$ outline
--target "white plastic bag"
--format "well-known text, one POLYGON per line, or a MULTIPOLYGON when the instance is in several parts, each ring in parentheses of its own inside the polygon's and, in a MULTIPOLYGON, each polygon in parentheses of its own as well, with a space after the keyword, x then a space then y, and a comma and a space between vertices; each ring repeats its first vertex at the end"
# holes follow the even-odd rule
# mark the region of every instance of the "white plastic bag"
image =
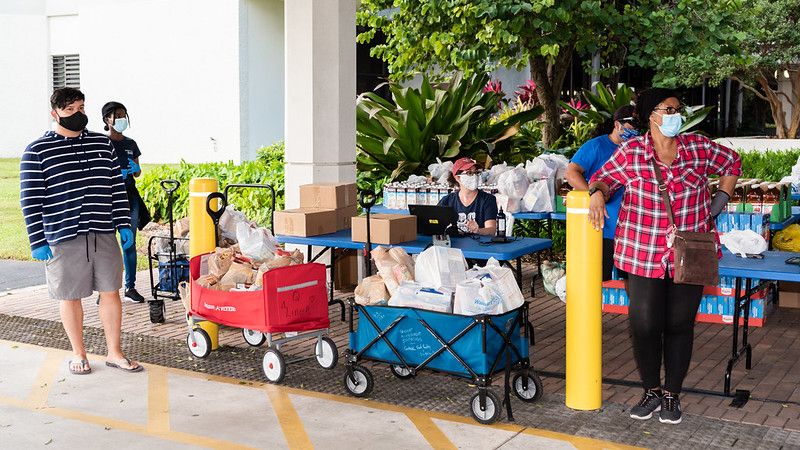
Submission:
POLYGON ((415 184, 426 184, 428 180, 427 179, 426 177, 417 175, 412 175, 407 179, 408 183, 415 184))
POLYGON ((513 169, 505 172, 500 175, 497 182, 499 192, 509 197, 509 198, 519 200, 524 196, 528 188, 529 182, 525 169, 521 167, 516 167, 513 169))
POLYGON ((403 282, 391 297, 388 303, 389 306, 410 307, 447 313, 453 313, 453 294, 451 290, 445 289, 434 289, 415 282, 403 282))
POLYGON ((219 229, 221 237, 233 240, 237 240, 237 225, 240 223, 249 223, 244 213, 237 211, 233 205, 228 205, 220 218, 219 225, 219 229))
POLYGON ((512 169, 505 162, 504 163, 493 165, 489 170, 488 177, 486 181, 487 184, 496 184, 499 176, 503 173, 512 169))
POLYGON ((236 237, 241 251, 244 256, 250 259, 256 264, 260 264, 274 258, 274 253, 277 246, 277 242, 271 234, 269 230, 263 227, 254 228, 245 222, 239 222, 236 227, 236 237))
POLYGON ((732 230, 720 236, 720 241, 731 253, 738 254, 745 258, 747 254, 760 254, 768 249, 768 245, 765 239, 760 235, 751 230, 732 230))
POLYGON ((558 281, 559 280, 566 275, 565 267, 564 264, 547 261, 543 261, 541 265, 540 272, 542 275, 545 291, 553 295, 558 295, 555 286, 558 281))
POLYGON ((497 284, 492 281, 490 276, 486 276, 483 280, 469 279, 459 283, 456 288, 453 313, 463 315, 500 314, 504 312, 502 293, 497 288, 497 284))
POLYGON ((429 171, 433 180, 439 184, 447 184, 448 176, 452 169, 454 163, 451 161, 442 162, 438 157, 437 162, 428 166, 429 171))
POLYGON ((555 292, 556 294, 562 302, 566 303, 566 275, 558 280, 555 284, 555 292))
MULTIPOLYGON (((458 298, 458 285, 456 291, 457 295, 456 304, 461 300, 461 305, 457 307, 464 311, 476 311, 484 307, 485 312, 477 312, 473 314, 496 314, 508 312, 521 306, 525 300, 514 275, 513 271, 509 268, 501 266, 497 260, 490 258, 484 267, 474 267, 466 273, 467 281, 478 281, 485 290, 481 291, 479 297, 465 298, 464 295, 470 294, 469 286, 464 286, 461 299, 458 298), (499 306, 494 310, 491 293, 496 292, 500 297, 499 306)), ((470 314, 469 312, 463 314, 470 314)))
POLYGON ((564 155, 558 154, 550 153, 548 154, 542 154, 537 158, 541 158, 554 173, 554 178, 559 179, 563 179, 569 161, 564 155))
POLYGON ((547 165, 543 159, 539 157, 537 157, 532 160, 527 161, 525 166, 526 173, 530 181, 554 177, 556 170, 547 165))
MULTIPOLYGON (((502 194, 496 194, 495 196, 498 208, 502 208, 504 212, 511 213, 520 212, 521 199, 514 199, 510 198, 506 195, 502 194)), ((508 230, 508 224, 507 227, 508 230)))
POLYGON ((415 265, 415 280, 425 286, 439 289, 443 287, 453 291, 458 283, 466 278, 466 271, 467 265, 461 250, 456 248, 443 247, 439 246, 432 246, 418 255, 415 265))
POLYGON ((549 184, 548 180, 544 179, 534 181, 530 184, 522 200, 522 211, 551 212, 554 210, 554 198, 551 194, 548 184, 549 184))

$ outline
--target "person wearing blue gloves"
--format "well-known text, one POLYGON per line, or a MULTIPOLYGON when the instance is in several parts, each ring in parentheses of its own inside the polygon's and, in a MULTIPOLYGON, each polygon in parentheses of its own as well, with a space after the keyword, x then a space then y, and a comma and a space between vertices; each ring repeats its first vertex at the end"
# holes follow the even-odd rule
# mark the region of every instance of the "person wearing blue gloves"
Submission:
MULTIPOLYGON (((567 168, 565 176, 569 184, 576 190, 589 190, 588 182, 592 175, 604 165, 621 143, 629 139, 639 136, 634 115, 635 108, 630 104, 617 109, 611 118, 597 127, 595 131, 596 136, 582 145, 573 157, 567 168)), ((607 199, 607 209, 610 216, 603 229, 602 270, 602 280, 611 280, 613 270, 614 238, 616 227, 616 221, 624 193, 624 189, 618 189, 611 198, 607 199)), ((623 279, 627 275, 618 269, 620 275, 623 279)))
POLYGON ((47 132, 25 148, 20 165, 20 198, 33 258, 44 261, 49 294, 52 299, 59 301, 60 316, 74 354, 68 366, 70 372, 79 375, 91 373, 83 338, 83 298, 91 297, 95 290, 101 294, 99 314, 104 329, 107 347, 106 365, 130 372, 142 371, 142 366, 126 357, 121 348, 121 300, 119 295, 122 273, 120 246, 127 249, 134 245, 127 194, 112 143, 106 135, 85 130, 88 119, 85 113, 83 92, 73 88, 55 89, 51 97, 51 116, 55 123, 55 130, 47 132), (119 232, 119 244, 114 233, 119 232))
MULTIPOLYGON (((146 208, 136 187, 135 178, 141 174, 139 163, 140 151, 136 142, 132 139, 121 134, 128 128, 130 121, 126 107, 120 102, 112 101, 105 104, 101 109, 104 127, 113 146, 120 166, 130 206, 131 218, 131 229, 135 240, 136 231, 142 229, 149 221, 149 215, 146 208)), ((138 303, 143 303, 145 299, 135 288, 137 261, 137 252, 135 245, 123 250, 124 280, 125 290, 124 295, 126 299, 138 303)))

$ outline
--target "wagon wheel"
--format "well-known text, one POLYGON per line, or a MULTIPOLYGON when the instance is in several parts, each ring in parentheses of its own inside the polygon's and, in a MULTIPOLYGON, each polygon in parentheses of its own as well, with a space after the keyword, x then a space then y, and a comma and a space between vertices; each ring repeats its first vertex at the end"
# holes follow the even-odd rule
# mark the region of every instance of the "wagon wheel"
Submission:
POLYGON ((285 376, 286 370, 286 366, 284 358, 280 351, 274 348, 269 348, 264 355, 262 363, 262 367, 266 377, 271 383, 278 383, 282 381, 285 376))
POLYGON ((320 366, 325 369, 332 369, 337 365, 338 359, 338 351, 334 342, 329 337, 322 337, 317 342, 315 347, 316 359, 320 366))
POLYGON ((352 395, 358 397, 368 397, 374 386, 374 381, 371 372, 367 369, 361 366, 352 366, 352 376, 346 369, 344 376, 344 384, 347 391, 352 395))
POLYGON ((207 332, 200 328, 194 328, 187 336, 187 347, 192 355, 199 358, 205 358, 210 354, 212 345, 211 340, 207 332))
POLYGON ((485 408, 481 408, 480 403, 480 392, 473 395, 470 401, 470 407, 473 418, 480 423, 485 424, 490 424, 495 422, 499 418, 501 409, 501 404, 500 400, 494 392, 486 388, 485 393, 485 408))

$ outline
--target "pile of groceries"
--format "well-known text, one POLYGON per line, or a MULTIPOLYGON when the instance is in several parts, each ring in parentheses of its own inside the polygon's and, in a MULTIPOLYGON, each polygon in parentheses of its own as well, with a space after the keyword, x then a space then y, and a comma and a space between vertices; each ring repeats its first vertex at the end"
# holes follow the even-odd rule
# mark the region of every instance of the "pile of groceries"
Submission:
POLYGON ((465 315, 502 314, 522 306, 524 298, 511 269, 500 265, 496 260, 490 258, 485 267, 474 267, 468 270, 466 261, 460 249, 436 246, 427 249, 417 256, 416 261, 399 247, 390 248, 378 247, 370 252, 379 274, 364 278, 355 291, 355 301, 362 305, 383 305, 415 308, 445 313, 465 315))
MULTIPOLYGON (((543 154, 523 164, 512 166, 503 163, 495 165, 480 174, 478 188, 495 196, 499 207, 508 213, 525 212, 552 212, 558 209, 557 200, 562 186, 569 186, 562 181, 568 162, 567 158, 558 154, 543 154)), ((452 169, 453 162, 438 162, 429 166, 430 177, 412 175, 408 180, 385 184, 383 191, 383 206, 390 209, 404 209, 411 205, 437 205, 443 197, 457 190, 454 186, 448 185, 448 175, 452 169)))
POLYGON ((204 256, 201 261, 200 276, 196 281, 199 285, 211 290, 235 292, 262 290, 263 274, 273 269, 286 266, 302 264, 305 256, 297 249, 291 252, 281 249, 269 229, 258 225, 248 220, 242 212, 229 205, 221 217, 219 227, 220 246, 214 252, 204 256))

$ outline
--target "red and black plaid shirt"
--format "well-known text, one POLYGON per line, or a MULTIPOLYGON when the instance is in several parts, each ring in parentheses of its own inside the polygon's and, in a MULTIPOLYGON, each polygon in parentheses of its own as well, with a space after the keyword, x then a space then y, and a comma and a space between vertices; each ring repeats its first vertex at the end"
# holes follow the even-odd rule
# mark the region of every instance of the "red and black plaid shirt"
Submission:
POLYGON ((624 142, 606 163, 591 177, 591 182, 598 181, 606 183, 612 192, 624 187, 625 191, 616 228, 614 259, 616 267, 634 275, 651 278, 664 278, 668 266, 669 276, 673 277, 673 252, 666 246, 666 237, 669 225, 666 209, 658 189, 658 184, 651 163, 654 157, 662 172, 670 198, 677 228, 682 231, 709 232, 713 223, 709 215, 710 197, 706 184, 709 175, 715 174, 725 176, 741 174, 741 161, 737 153, 702 136, 694 134, 684 134, 677 136, 677 155, 670 168, 657 160, 651 140, 651 134, 647 134, 624 142))

